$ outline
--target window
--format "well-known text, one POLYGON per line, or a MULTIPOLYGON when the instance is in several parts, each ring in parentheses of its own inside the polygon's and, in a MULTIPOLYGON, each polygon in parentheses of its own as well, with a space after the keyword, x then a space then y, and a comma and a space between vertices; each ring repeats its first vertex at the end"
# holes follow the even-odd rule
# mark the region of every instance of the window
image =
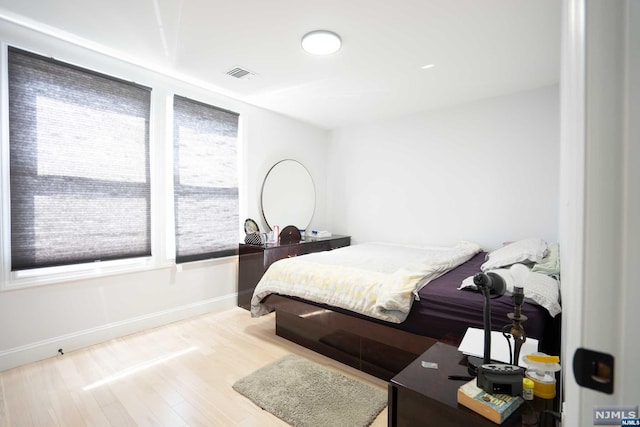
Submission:
POLYGON ((89 262, 151 256, 149 142, 150 89, 17 49, 8 48, 11 235, 11 271, 89 262))
POLYGON ((237 253, 239 222, 238 171, 237 146, 238 114, 174 95, 174 199, 176 262, 183 262, 231 255, 237 253))

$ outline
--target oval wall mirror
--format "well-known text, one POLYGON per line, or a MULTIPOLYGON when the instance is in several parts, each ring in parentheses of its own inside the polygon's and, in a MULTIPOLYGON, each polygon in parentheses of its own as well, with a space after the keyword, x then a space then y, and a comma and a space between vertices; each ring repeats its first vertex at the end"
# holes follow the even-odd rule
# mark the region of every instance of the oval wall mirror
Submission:
POLYGON ((293 225, 299 229, 305 229, 310 224, 315 208, 315 187, 311 176, 307 169, 298 161, 290 159, 285 159, 275 164, 268 172, 263 183, 261 197, 262 213, 267 226, 272 229, 277 224, 281 229, 289 225, 293 225))

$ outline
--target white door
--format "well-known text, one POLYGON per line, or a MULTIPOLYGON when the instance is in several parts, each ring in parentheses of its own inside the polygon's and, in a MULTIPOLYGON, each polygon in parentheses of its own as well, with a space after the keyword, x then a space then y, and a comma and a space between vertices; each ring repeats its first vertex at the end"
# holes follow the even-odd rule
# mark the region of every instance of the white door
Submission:
MULTIPOLYGON (((561 83, 562 103, 560 231, 562 266, 563 328, 564 426, 594 426, 595 409, 637 407, 640 402, 640 262, 640 0, 566 0, 563 12, 563 54, 561 83), (576 350, 582 348, 613 356, 612 393, 604 392, 580 386, 575 378, 572 363, 576 350)), ((593 364, 591 375, 601 383, 607 383, 606 371, 593 364)))

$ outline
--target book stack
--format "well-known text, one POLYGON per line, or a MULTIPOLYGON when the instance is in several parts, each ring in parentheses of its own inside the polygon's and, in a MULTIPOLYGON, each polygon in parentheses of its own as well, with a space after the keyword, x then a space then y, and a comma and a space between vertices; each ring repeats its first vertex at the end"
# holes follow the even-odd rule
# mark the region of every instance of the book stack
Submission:
POLYGON ((465 406, 495 423, 500 424, 510 416, 525 401, 519 396, 513 396, 505 394, 491 394, 484 391, 476 385, 476 378, 458 388, 457 396, 458 403, 465 406))

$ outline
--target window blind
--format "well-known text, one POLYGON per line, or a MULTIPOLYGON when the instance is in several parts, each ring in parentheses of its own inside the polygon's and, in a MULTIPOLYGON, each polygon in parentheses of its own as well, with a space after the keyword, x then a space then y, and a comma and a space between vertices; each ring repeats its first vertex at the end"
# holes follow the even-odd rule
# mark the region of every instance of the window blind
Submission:
POLYGON ((238 161, 237 156, 238 114, 175 95, 174 100, 174 192, 176 263, 226 256, 237 253, 239 234, 238 161))
POLYGON ((145 87, 10 47, 8 53, 11 217, 11 252, 12 270, 17 270, 146 256, 151 256, 149 144, 150 89, 145 87))

